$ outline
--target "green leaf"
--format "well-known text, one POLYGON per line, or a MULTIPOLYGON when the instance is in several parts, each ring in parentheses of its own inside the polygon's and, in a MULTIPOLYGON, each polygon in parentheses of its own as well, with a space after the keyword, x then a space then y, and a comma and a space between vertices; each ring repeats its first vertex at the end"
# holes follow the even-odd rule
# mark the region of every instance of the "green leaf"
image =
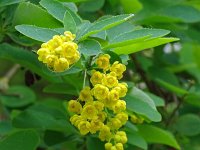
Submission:
POLYGON ((147 142, 152 143, 164 144, 170 146, 171 146, 177 149, 180 149, 180 147, 177 142, 173 135, 170 132, 159 128, 151 125, 140 125, 139 127, 138 125, 139 131, 139 132, 147 142))
POLYGON ((22 131, 18 131, 11 134, 4 139, 0 142, 0 149, 3 150, 35 150, 39 144, 39 140, 40 140, 39 136, 36 131, 32 130, 20 130, 22 131))
POLYGON ((47 69, 47 67, 38 61, 37 55, 27 50, 20 48, 12 46, 8 44, 0 44, 0 58, 12 61, 13 62, 18 63, 25 67, 26 67, 39 75, 43 77, 47 80, 53 82, 61 82, 61 80, 60 78, 52 77, 54 75, 55 77, 55 73, 51 73, 51 71, 47 69))
POLYGON ((131 131, 138 131, 137 127, 132 123, 129 121, 127 121, 126 125, 125 123, 126 130, 131 131))
POLYGON ((78 92, 76 88, 67 84, 68 83, 56 83, 58 84, 54 83, 56 84, 51 84, 46 86, 43 90, 43 92, 49 93, 62 94, 74 95, 78 95, 78 92))
POLYGON ((141 42, 140 42, 126 46, 114 48, 116 49, 112 50, 118 54, 129 54, 141 51, 146 49, 151 48, 164 44, 171 42, 177 41, 180 39, 176 38, 158 38, 154 39, 148 40, 141 42))
POLYGON ((145 92, 154 102, 156 106, 165 106, 165 102, 164 99, 153 94, 148 92, 145 92))
POLYGON ((12 125, 10 121, 1 121, 0 124, 0 136, 3 136, 9 133, 12 129, 12 125))
POLYGON ((135 13, 141 10, 142 8, 142 3, 139 2, 139 0, 120 0, 120 2, 126 14, 127 13, 135 13))
POLYGON ((101 150, 106 149, 104 147, 104 143, 102 142, 97 138, 89 137, 88 135, 86 143, 87 147, 87 150, 95 150, 93 149, 97 150, 101 150))
POLYGON ((57 1, 66 2, 72 2, 77 3, 75 2, 79 3, 77 2, 83 2, 88 1, 90 0, 59 0, 57 1))
POLYGON ((185 101, 190 104, 196 107, 200 107, 200 99, 199 101, 200 97, 200 94, 198 93, 190 93, 184 98, 184 102, 185 101))
POLYGON ((175 124, 175 127, 178 132, 183 135, 190 136, 194 136, 200 134, 200 117, 198 115, 192 114, 185 114, 187 115, 180 116, 177 120, 175 124))
POLYGON ((137 133, 138 132, 131 131, 133 132, 127 132, 128 142, 127 143, 138 147, 143 149, 147 150, 147 144, 143 137, 140 137, 142 136, 137 133))
POLYGON ((38 41, 45 42, 49 41, 54 35, 58 35, 59 33, 55 31, 50 29, 44 28, 39 27, 30 25, 19 25, 15 27, 16 29, 16 30, 30 38, 31 38, 38 41))
POLYGON ((146 39, 146 41, 152 39, 161 37, 166 35, 170 33, 170 31, 161 29, 151 29, 145 28, 147 29, 142 29, 136 30, 122 34, 121 34, 113 39, 113 40, 110 41, 109 46, 108 44, 105 48, 121 47, 124 46, 131 44, 133 44, 137 42, 144 42, 146 39))
POLYGON ((158 78, 155 78, 157 79, 153 79, 161 86, 162 86, 168 90, 174 92, 174 93, 183 95, 188 94, 188 91, 185 90, 179 87, 173 85, 165 81, 158 78))
POLYGON ((133 23, 128 22, 124 22, 124 23, 118 25, 111 28, 107 30, 106 29, 108 40, 110 41, 117 37, 118 36, 127 32, 130 32, 134 30, 135 29, 135 25, 131 24, 133 23))
POLYGON ((127 109, 131 111, 141 115, 147 118, 152 121, 157 122, 161 121, 161 116, 159 112, 156 109, 155 105, 153 101, 150 97, 140 90, 134 87, 132 92, 125 97, 125 98, 127 105, 127 109))
POLYGON ((66 10, 65 6, 61 3, 55 0, 41 0, 40 3, 40 5, 46 9, 49 13, 50 14, 55 18, 60 21, 63 22, 64 15, 66 11, 66 10))
POLYGON ((30 88, 23 86, 11 86, 6 93, 6 95, 0 95, 0 99, 5 106, 10 107, 21 107, 25 106, 34 102, 36 98, 35 94, 30 88))
POLYGON ((99 1, 93 0, 89 0, 88 2, 82 3, 79 7, 79 9, 84 11, 87 12, 94 12, 102 8, 105 2, 105 0, 97 0, 99 1))
POLYGON ((79 72, 83 70, 82 69, 74 65, 75 66, 71 66, 71 68, 63 72, 57 73, 58 72, 54 72, 48 69, 47 66, 38 61, 37 55, 32 52, 29 51, 24 49, 11 46, 7 44, 0 44, 0 58, 3 58, 20 64, 23 66, 28 68, 39 75, 43 77, 47 80, 55 83, 59 83, 63 80, 62 79, 57 77, 58 76, 62 76, 70 74, 74 74, 79 72))
POLYGON ((1 0, 0 3, 0 7, 4 7, 5 6, 14 4, 22 2, 24 0, 1 0))
POLYGON ((76 4, 72 2, 67 2, 62 4, 67 7, 71 10, 76 13, 78 12, 78 9, 76 4))
MULTIPOLYGON (((153 67, 149 67, 148 70, 149 75, 152 80, 158 79, 157 78, 169 83, 170 84, 175 85, 173 86, 181 87, 179 83, 179 81, 176 75, 165 68, 163 67, 155 66, 151 66, 153 67), (159 75, 158 73, 159 71, 159 75)), ((166 55, 165 53, 164 55, 166 55)))
POLYGON ((66 11, 64 17, 63 21, 64 23, 64 27, 65 31, 70 31, 75 34, 76 32, 76 24, 72 16, 69 12, 70 11, 66 11))
POLYGON ((193 7, 184 5, 174 5, 176 6, 169 7, 161 11, 161 13, 162 13, 167 16, 171 16, 170 17, 179 19, 183 22, 189 23, 198 22, 200 21, 200 11, 199 11, 193 7))
POLYGON ((83 34, 83 35, 80 40, 82 40, 93 34, 95 34, 104 30, 106 30, 118 25, 130 19, 135 15, 132 14, 125 14, 123 15, 113 16, 106 19, 100 20, 97 21, 92 24, 83 34))
POLYGON ((95 40, 84 40, 84 41, 79 43, 79 49, 82 54, 88 56, 95 55, 99 55, 97 54, 101 53, 101 47, 99 43, 100 42, 98 42, 95 40))
POLYGON ((71 15, 76 23, 76 25, 79 25, 80 24, 82 20, 81 19, 77 14, 67 7, 66 7, 61 3, 55 0, 41 0, 40 3, 40 5, 46 9, 52 16, 61 22, 63 22, 64 16, 65 16, 65 12, 68 11, 71 15))
POLYGON ((27 24, 33 25, 41 27, 52 28, 57 28, 62 27, 62 24, 58 21, 55 19, 44 10, 39 7, 38 6, 28 2, 22 2, 24 3, 20 3, 15 12, 14 19, 13 18, 13 23, 14 25, 27 24))
POLYGON ((44 70, 43 70, 45 74, 47 74, 51 76, 62 76, 72 74, 78 73, 82 71, 82 69, 74 65, 75 66, 70 66, 72 67, 67 70, 62 72, 57 73, 59 72, 54 72, 50 70, 45 66, 43 65, 44 70))
POLYGON ((144 0, 140 0, 141 3, 142 1, 143 6, 144 10, 143 8, 138 14, 137 12, 136 19, 135 17, 137 23, 149 25, 149 24, 160 23, 168 23, 167 26, 166 26, 167 28, 170 24, 169 23, 178 23, 183 22, 187 23, 198 22, 200 18, 199 16, 200 12, 198 10, 191 6, 184 5, 185 2, 181 0, 176 1, 168 0, 169 1, 164 0, 160 1, 154 0, 148 1, 144 0), (156 4, 154 5, 151 4, 156 4))
POLYGON ((7 33, 7 34, 11 40, 20 45, 25 46, 34 46, 38 44, 39 42, 27 37, 27 36, 20 35, 15 33, 7 33))
POLYGON ((49 129, 49 130, 66 132, 69 133, 74 133, 75 131, 72 125, 68 122, 64 113, 60 110, 56 108, 50 107, 43 105, 36 105, 21 113, 13 119, 12 123, 14 127, 21 128, 34 128, 44 130, 49 129))
MULTIPOLYGON (((49 146, 53 146, 57 144, 60 144, 71 139, 69 139, 70 137, 70 136, 65 134, 61 132, 48 130, 46 132, 45 130, 44 136, 44 140, 45 144, 47 144, 49 146)), ((70 142, 72 142, 71 140, 70 142)))

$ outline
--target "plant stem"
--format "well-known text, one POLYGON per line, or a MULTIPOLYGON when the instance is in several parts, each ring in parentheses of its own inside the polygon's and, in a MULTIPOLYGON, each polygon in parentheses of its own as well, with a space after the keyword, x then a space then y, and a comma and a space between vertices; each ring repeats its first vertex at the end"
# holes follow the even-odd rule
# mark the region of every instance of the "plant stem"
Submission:
POLYGON ((0 91, 6 91, 9 87, 9 82, 10 80, 14 75, 20 67, 20 65, 19 64, 15 64, 4 76, 0 79, 0 91))
POLYGON ((87 69, 85 69, 84 74, 84 75, 83 88, 85 87, 87 75, 87 69))
MULTIPOLYGON (((177 106, 176 107, 173 111, 169 117, 169 118, 166 122, 166 127, 168 127, 171 123, 174 117, 179 109, 183 103, 185 98, 188 94, 188 93, 185 94, 181 96, 183 97, 179 97, 181 98, 177 101, 177 106)), ((188 86, 187 90, 191 90, 189 89, 193 86, 194 82, 189 82, 189 86, 188 86)))
POLYGON ((5 75, 5 76, 8 80, 9 81, 14 75, 20 67, 20 65, 19 64, 15 64, 5 75))

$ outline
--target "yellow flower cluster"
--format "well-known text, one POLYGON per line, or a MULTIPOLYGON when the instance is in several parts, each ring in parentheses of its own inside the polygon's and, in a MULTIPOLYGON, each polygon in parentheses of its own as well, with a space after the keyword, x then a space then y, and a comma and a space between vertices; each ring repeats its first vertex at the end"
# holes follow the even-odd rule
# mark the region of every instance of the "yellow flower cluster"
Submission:
POLYGON ((80 54, 78 50, 78 45, 72 41, 75 39, 75 35, 68 31, 67 31, 63 33, 65 34, 63 35, 56 35, 51 39, 47 42, 42 44, 40 49, 37 52, 39 61, 41 61, 45 64, 52 70, 56 72, 61 72, 68 69, 69 67, 77 61, 79 60, 80 56, 80 54))
POLYGON ((130 119, 132 123, 137 124, 142 124, 144 122, 144 118, 140 117, 142 116, 136 116, 135 114, 131 114, 133 115, 130 115, 130 119))
POLYGON ((120 99, 125 96, 127 92, 127 84, 124 82, 120 83, 119 80, 123 77, 123 73, 126 69, 125 65, 124 65, 116 61, 110 66, 110 55, 104 54, 97 57, 96 64, 99 70, 102 70, 102 72, 94 70, 93 69, 90 81, 92 84, 91 88, 87 86, 81 91, 78 100, 70 100, 68 104, 68 110, 74 114, 71 116, 70 120, 73 125, 77 127, 82 135, 98 133, 99 139, 106 142, 105 147, 106 150, 124 150, 123 146, 127 141, 127 137, 125 131, 118 131, 126 123, 128 119, 128 115, 126 112, 126 102, 120 99))

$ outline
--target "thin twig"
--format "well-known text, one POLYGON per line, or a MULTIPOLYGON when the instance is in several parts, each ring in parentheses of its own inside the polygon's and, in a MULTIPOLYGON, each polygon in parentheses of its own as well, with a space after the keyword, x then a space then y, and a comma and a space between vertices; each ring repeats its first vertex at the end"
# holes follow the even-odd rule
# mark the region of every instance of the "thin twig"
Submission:
POLYGON ((8 71, 0 80, 0 90, 1 92, 5 92, 9 87, 9 82, 10 80, 14 75, 20 67, 20 65, 19 64, 15 64, 12 68, 11 67, 9 71, 8 69, 8 71))
POLYGON ((141 77, 143 81, 144 81, 148 88, 150 92, 160 96, 162 97, 166 97, 162 94, 164 93, 156 86, 156 84, 149 80, 147 76, 146 75, 145 71, 142 69, 140 64, 137 60, 136 56, 133 54, 131 56, 133 62, 134 62, 137 73, 139 73, 139 74, 141 77))
POLYGON ((9 80, 10 80, 20 67, 20 65, 19 64, 15 64, 5 75, 5 77, 9 80))
MULTIPOLYGON (((177 100, 177 105, 175 109, 173 111, 169 117, 169 118, 166 122, 166 127, 168 127, 172 121, 175 115, 181 106, 183 104, 184 100, 188 94, 187 92, 186 94, 182 95, 178 101, 177 100)), ((190 83, 189 81, 189 87, 188 85, 187 91, 189 91, 194 84, 195 83, 191 81, 190 83)))
POLYGON ((84 75, 83 88, 85 87, 87 75, 87 69, 85 69, 84 74, 84 75))

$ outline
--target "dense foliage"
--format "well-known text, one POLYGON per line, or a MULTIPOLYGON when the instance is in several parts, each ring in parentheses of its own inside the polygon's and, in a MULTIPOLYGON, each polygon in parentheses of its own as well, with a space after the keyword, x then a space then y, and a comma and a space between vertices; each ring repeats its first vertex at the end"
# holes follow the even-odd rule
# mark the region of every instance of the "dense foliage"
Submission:
POLYGON ((200 150, 200 43, 200 0, 194 0, 63 0, 0 0, 0 112, 0 150, 104 150, 138 150, 142 149, 159 150, 179 149, 188 150, 200 150))

